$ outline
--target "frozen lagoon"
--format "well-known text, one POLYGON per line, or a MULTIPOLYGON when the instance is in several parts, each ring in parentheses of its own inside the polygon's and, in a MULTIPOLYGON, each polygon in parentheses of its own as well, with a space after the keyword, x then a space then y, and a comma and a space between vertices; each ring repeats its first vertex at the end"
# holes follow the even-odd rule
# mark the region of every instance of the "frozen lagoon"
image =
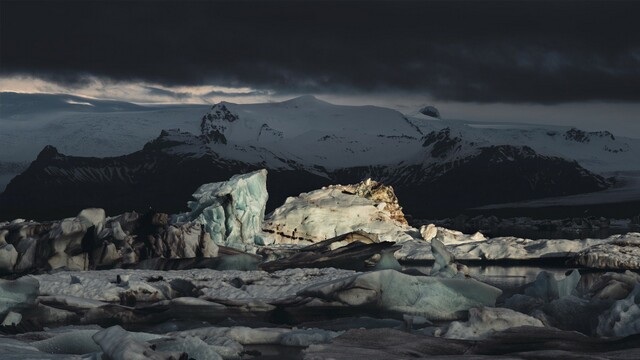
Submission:
POLYGON ((623 269, 638 269, 640 234, 630 233, 603 239, 557 239, 537 240, 508 237, 488 239, 481 234, 466 234, 434 226, 412 228, 407 224, 391 188, 370 181, 355 185, 329 187, 290 199, 261 225, 266 197, 264 183, 266 172, 256 172, 200 188, 189 213, 174 215, 129 213, 109 218, 99 209, 86 209, 76 217, 50 223, 16 221, 0 225, 0 266, 13 280, 0 281, 1 358, 163 359, 306 358, 403 358, 427 356, 458 358, 553 358, 569 356, 626 359, 638 358, 640 323, 640 274, 623 269), (541 262, 554 268, 540 268, 541 262))

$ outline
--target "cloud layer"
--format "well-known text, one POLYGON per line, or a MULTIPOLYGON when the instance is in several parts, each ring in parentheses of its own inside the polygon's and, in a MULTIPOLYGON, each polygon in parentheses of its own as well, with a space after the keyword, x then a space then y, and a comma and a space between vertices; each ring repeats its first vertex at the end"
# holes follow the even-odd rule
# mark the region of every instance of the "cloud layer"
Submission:
POLYGON ((546 103, 599 100, 640 101, 640 23, 635 17, 640 11, 640 3, 628 2, 415 2, 334 2, 330 1, 256 2, 32 2, 0 2, 1 28, 0 76, 26 75, 38 77, 69 87, 86 87, 92 78, 160 85, 147 89, 150 93, 178 98, 191 95, 166 92, 169 87, 214 85, 232 88, 249 88, 277 94, 321 93, 415 92, 439 100, 471 102, 546 103))

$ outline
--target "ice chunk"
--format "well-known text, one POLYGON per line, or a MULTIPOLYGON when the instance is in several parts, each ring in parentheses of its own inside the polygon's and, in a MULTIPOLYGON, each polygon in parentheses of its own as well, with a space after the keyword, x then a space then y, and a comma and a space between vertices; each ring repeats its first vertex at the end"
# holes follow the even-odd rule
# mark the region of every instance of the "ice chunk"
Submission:
POLYGON ((399 271, 402 270, 401 264, 397 261, 392 252, 388 251, 383 251, 380 256, 380 258, 374 268, 376 270, 382 270, 391 269, 399 271))
POLYGON ((554 274, 546 271, 543 271, 539 273, 535 281, 526 287, 524 293, 525 295, 549 301, 562 298, 571 295, 575 289, 580 279, 580 273, 574 269, 570 274, 559 280, 555 278, 554 274))
POLYGON ((473 308, 469 310, 469 320, 465 322, 461 322, 455 321, 451 323, 443 337, 459 339, 482 339, 495 332, 502 331, 514 327, 527 326, 544 327, 543 323, 538 319, 518 312, 510 309, 502 308, 497 308, 484 307, 480 308, 473 308))
POLYGON ((382 310, 422 316, 430 320, 449 320, 462 318, 465 312, 471 308, 481 306, 494 306, 497 298, 502 292, 496 288, 472 279, 451 279, 421 276, 410 276, 394 270, 384 270, 355 275, 351 277, 331 281, 310 286, 300 292, 301 295, 312 296, 327 300, 340 302, 350 306, 374 306, 382 310))
POLYGON ((608 272, 599 277, 598 280, 589 287, 589 292, 593 298, 600 299, 609 299, 618 300, 626 298, 629 294, 640 281, 640 274, 635 273, 627 270, 625 273, 608 272))
POLYGON ((18 311, 29 308, 35 304, 35 300, 39 293, 39 282, 34 278, 26 276, 15 280, 4 280, 0 279, 0 316, 4 317, 11 311, 18 311))
POLYGON ((119 326, 114 326, 107 329, 100 331, 93 335, 93 339, 111 360, 176 360, 189 358, 182 352, 155 352, 148 343, 136 339, 130 334, 119 326))
POLYGON ((640 333, 640 284, 637 284, 632 292, 624 299, 614 302, 610 309, 601 315, 598 321, 597 334, 601 336, 626 336, 640 333))
POLYGON ((6 316, 3 321, 0 325, 5 326, 13 326, 17 325, 21 322, 22 318, 22 316, 20 313, 16 313, 12 311, 10 311, 6 316))
MULTIPOLYGON (((452 254, 448 251, 443 243, 435 238, 431 240, 431 246, 433 255, 435 259, 435 262, 431 270, 431 275, 434 276, 448 277, 449 278, 454 277, 459 274, 458 270, 458 266, 454 262, 454 258, 452 254)), ((460 275, 465 276, 461 272, 460 275)))
POLYGON ((286 200, 285 204, 275 210, 265 219, 264 229, 273 234, 276 243, 281 244, 291 243, 300 244, 307 244, 319 242, 345 234, 357 231, 362 231, 376 235, 379 241, 385 241, 396 242, 409 240, 419 236, 418 231, 407 224, 391 188, 370 180, 358 184, 345 186, 339 185, 331 186, 307 193, 303 193, 296 197, 291 197, 286 200))
POLYGON ((18 258, 18 253, 13 245, 9 244, 0 245, 0 273, 5 272, 12 272, 15 265, 16 265, 18 258))
POLYGON ((640 233, 629 233, 624 235, 615 235, 613 240, 606 243, 593 246, 584 250, 575 256, 575 263, 592 268, 607 269, 640 269, 640 233))
POLYGON ((194 221, 203 224, 215 243, 244 250, 249 250, 262 241, 261 228, 265 213, 265 209, 268 196, 266 185, 267 170, 263 169, 248 174, 234 175, 228 181, 206 184, 197 189, 193 196, 195 200, 187 203, 191 211, 176 218, 178 222, 194 221))
MULTIPOLYGON (((502 237, 486 239, 481 234, 467 235, 442 228, 428 227, 422 227, 422 236, 427 239, 437 238, 443 242, 456 259, 463 260, 516 260, 549 258, 572 259, 580 252, 593 246, 610 243, 619 239, 621 235, 615 235, 605 239, 584 239, 580 240, 558 239, 542 239, 536 240, 513 237, 502 237)), ((407 241, 402 244, 403 248, 396 252, 396 258, 404 261, 419 260, 434 260, 429 241, 407 241)), ((631 255, 623 262, 628 266, 633 266, 633 259, 631 255)), ((620 248, 621 252, 626 251, 632 251, 630 247, 620 248)), ((583 264, 592 266, 589 262, 583 264)))
POLYGON ((451 245, 482 241, 487 239, 484 235, 479 232, 470 235, 454 230, 447 229, 442 227, 438 227, 432 224, 420 226, 420 233, 423 239, 427 241, 434 239, 439 240, 446 245, 453 244, 451 245))
POLYGON ((95 226, 95 233, 97 234, 101 232, 105 225, 106 217, 105 210, 100 208, 89 208, 87 209, 83 209, 76 217, 81 220, 85 225, 86 229, 92 226, 95 226))
POLYGON ((37 341, 30 344, 42 352, 58 354, 75 354, 80 355, 88 353, 102 351, 99 345, 91 338, 100 330, 90 329, 85 330, 74 330, 61 333, 48 339, 37 341))

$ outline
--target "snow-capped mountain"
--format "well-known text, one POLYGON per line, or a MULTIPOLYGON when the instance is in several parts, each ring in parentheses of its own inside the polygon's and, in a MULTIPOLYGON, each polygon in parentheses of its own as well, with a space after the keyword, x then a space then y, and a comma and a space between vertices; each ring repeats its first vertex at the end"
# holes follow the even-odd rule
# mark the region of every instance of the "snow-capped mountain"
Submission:
MULTIPOLYGON (((626 170, 640 170, 640 162, 635 160, 640 150, 640 139, 617 138, 607 131, 595 132, 585 132, 575 128, 545 126, 474 123, 443 120, 417 112, 412 115, 404 115, 395 110, 372 106, 344 106, 327 103, 312 96, 303 96, 285 102, 275 103, 242 105, 222 102, 213 106, 211 110, 202 117, 200 129, 213 148, 229 157, 239 156, 246 161, 252 161, 245 155, 234 155, 235 151, 227 152, 228 148, 253 146, 301 163, 331 169, 359 166, 394 165, 400 162, 427 165, 453 161, 479 154, 483 148, 498 145, 527 146, 539 154, 575 160, 591 171, 600 172, 626 170)), ((255 157, 260 151, 253 151, 255 157)))
POLYGON ((572 128, 546 126, 473 123, 440 119, 420 113, 405 115, 395 110, 372 106, 346 106, 330 104, 309 95, 278 103, 254 104, 219 103, 192 119, 187 131, 167 130, 141 150, 124 156, 99 159, 61 155, 56 148, 46 148, 24 173, 13 180, 0 198, 0 217, 50 217, 57 211, 77 212, 77 207, 102 206, 116 212, 153 206, 159 211, 181 211, 191 192, 202 183, 224 180, 233 174, 263 168, 269 169, 270 207, 278 205, 288 196, 333 183, 351 183, 370 177, 394 186, 408 213, 420 216, 457 211, 473 206, 599 191, 610 186, 609 172, 639 170, 640 140, 618 137, 606 132, 585 132, 572 128), (38 210, 28 204, 39 202, 38 210), (42 206, 42 199, 47 199, 47 206, 42 206))
POLYGON ((31 94, 0 92, 0 142, 2 146, 0 153, 0 193, 10 179, 26 169, 29 163, 35 159, 40 151, 47 145, 53 145, 65 154, 100 157, 122 155, 137 151, 147 142, 156 137, 162 129, 179 127, 187 131, 198 132, 197 118, 210 107, 206 105, 164 105, 144 106, 121 101, 99 100, 63 94, 31 94))

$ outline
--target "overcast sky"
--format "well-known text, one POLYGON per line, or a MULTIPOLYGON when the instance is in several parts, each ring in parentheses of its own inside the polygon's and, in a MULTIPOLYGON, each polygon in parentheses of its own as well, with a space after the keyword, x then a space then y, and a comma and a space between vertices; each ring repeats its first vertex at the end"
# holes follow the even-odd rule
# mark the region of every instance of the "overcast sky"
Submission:
POLYGON ((440 108, 445 117, 484 120, 582 124, 587 128, 612 128, 617 132, 640 129, 640 2, 517 1, 427 2, 270 1, 198 2, 62 2, 4 1, 0 2, 0 91, 61 92, 95 97, 123 99, 138 102, 173 102, 198 103, 228 100, 239 102, 273 101, 308 92, 334 102, 354 104, 370 103, 389 106, 405 111, 427 102, 440 108))

